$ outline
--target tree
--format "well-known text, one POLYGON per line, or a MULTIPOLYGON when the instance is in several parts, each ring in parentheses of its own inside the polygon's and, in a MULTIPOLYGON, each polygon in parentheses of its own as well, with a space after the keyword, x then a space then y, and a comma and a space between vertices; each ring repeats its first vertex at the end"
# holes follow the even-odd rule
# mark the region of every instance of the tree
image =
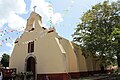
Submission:
POLYGON ((10 56, 9 55, 4 53, 2 56, 1 63, 3 66, 4 68, 5 66, 5 68, 9 66, 9 60, 10 56))
MULTIPOLYGON (((117 58, 118 66, 120 66, 120 28, 114 28, 113 32, 112 33, 110 39, 111 37, 111 41, 113 49, 111 49, 115 52, 113 53, 116 53, 117 58)), ((119 71, 120 73, 120 69, 119 67, 119 71)))
MULTIPOLYGON (((85 13, 83 15, 80 22, 77 26, 76 30, 73 35, 73 41, 74 41, 80 44, 80 45, 84 51, 82 52, 86 52, 82 54, 86 55, 92 54, 94 57, 99 56, 100 56, 101 60, 106 61, 106 63, 110 62, 114 62, 116 59, 115 55, 116 57, 117 55, 117 59, 119 59, 120 52, 119 50, 120 48, 120 43, 117 43, 119 46, 115 46, 113 43, 113 37, 119 41, 119 39, 115 37, 113 33, 115 29, 116 28, 120 29, 120 1, 112 2, 111 4, 109 1, 105 1, 102 3, 96 4, 96 5, 92 7, 93 8, 89 10, 85 13)), ((120 60, 117 60, 118 62, 118 67, 120 67, 120 60)))

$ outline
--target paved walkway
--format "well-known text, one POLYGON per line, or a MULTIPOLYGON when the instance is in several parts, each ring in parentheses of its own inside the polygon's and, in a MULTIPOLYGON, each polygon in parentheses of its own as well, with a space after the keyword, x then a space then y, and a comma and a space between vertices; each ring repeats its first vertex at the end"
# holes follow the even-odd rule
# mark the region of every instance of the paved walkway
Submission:
POLYGON ((107 76, 99 76, 97 77, 85 77, 78 79, 71 79, 74 80, 105 80, 105 78, 109 77, 107 76))
POLYGON ((120 80, 120 75, 100 75, 102 76, 98 75, 100 76, 95 76, 85 77, 78 79, 70 79, 73 80, 120 80))

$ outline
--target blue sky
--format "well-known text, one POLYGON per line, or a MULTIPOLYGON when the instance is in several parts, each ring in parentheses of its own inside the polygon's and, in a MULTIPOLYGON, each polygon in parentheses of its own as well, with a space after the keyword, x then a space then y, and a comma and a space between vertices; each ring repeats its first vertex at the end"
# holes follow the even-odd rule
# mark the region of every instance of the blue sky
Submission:
MULTIPOLYGON (((60 36, 62 36, 67 39, 71 41, 72 41, 72 36, 71 36, 74 32, 74 28, 75 30, 76 26, 80 21, 80 19, 84 12, 85 12, 91 8, 91 6, 92 6, 100 2, 102 2, 105 0, 0 0, 0 54, 1 56, 4 52, 5 53, 11 54, 12 50, 13 50, 14 44, 15 39, 21 35, 24 30, 26 23, 26 21, 30 14, 33 10, 33 6, 37 6, 35 11, 43 17, 43 26, 47 28, 51 27, 50 26, 50 22, 49 21, 50 19, 53 23, 56 30, 60 36), (52 16, 52 20, 51 18, 52 16)), ((108 0, 111 1, 117 1, 115 0, 108 0)))

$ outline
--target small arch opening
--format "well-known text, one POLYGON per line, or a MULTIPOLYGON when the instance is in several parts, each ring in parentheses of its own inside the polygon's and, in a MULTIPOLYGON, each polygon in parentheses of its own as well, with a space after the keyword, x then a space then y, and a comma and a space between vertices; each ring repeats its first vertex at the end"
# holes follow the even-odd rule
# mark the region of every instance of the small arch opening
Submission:
MULTIPOLYGON (((36 66, 36 64, 35 66, 36 62, 35 58, 31 57, 30 56, 27 60, 26 65, 26 71, 28 72, 32 72, 34 74, 32 75, 34 80, 35 80, 36 68, 35 70, 36 66)), ((31 76, 26 77, 29 78, 31 76)))

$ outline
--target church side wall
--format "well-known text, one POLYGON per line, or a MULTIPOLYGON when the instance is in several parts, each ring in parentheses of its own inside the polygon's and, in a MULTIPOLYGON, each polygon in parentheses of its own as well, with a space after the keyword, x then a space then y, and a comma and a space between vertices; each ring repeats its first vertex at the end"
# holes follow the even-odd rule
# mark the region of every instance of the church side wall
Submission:
POLYGON ((44 74, 59 73, 66 73, 65 70, 66 72, 63 61, 63 56, 61 51, 60 50, 59 46, 58 46, 56 41, 55 38, 54 33, 49 33, 49 34, 40 39, 36 42, 36 47, 35 45, 36 54, 35 52, 37 59, 37 73, 40 74, 44 74))
POLYGON ((88 71, 86 63, 86 59, 85 58, 82 54, 82 52, 80 48, 76 47, 74 47, 75 51, 76 52, 78 61, 79 69, 80 72, 84 72, 88 71))
POLYGON ((86 59, 88 71, 93 71, 93 62, 91 57, 89 57, 86 59))
POLYGON ((73 50, 72 46, 69 41, 63 38, 61 39, 61 43, 63 47, 64 48, 67 55, 68 63, 68 72, 79 72, 77 61, 77 58, 75 53, 74 52, 74 48, 73 50))

